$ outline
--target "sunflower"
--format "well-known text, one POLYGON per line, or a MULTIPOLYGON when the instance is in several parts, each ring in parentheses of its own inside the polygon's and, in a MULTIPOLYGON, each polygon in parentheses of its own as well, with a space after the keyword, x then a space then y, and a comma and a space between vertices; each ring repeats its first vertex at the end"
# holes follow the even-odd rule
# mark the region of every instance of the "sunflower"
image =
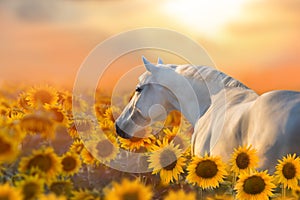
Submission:
POLYGON ((66 196, 66 197, 70 196, 73 188, 73 185, 71 181, 69 180, 55 180, 51 182, 48 187, 49 187, 50 192, 51 192, 58 196, 66 196))
POLYGON ((186 193, 182 190, 177 190, 179 191, 170 191, 166 197, 165 196, 164 200, 176 200, 180 199, 189 200, 196 200, 196 194, 194 193, 186 193))
POLYGON ((98 195, 96 191, 92 191, 84 189, 80 189, 79 191, 72 191, 72 198, 71 196, 70 200, 100 200, 99 193, 98 195))
POLYGON ((67 130, 70 136, 74 139, 79 138, 79 136, 76 126, 74 122, 72 122, 68 128, 67 130))
POLYGON ((81 166, 81 161, 79 155, 75 153, 68 152, 62 156, 61 161, 62 167, 62 171, 63 175, 67 176, 71 176, 78 172, 81 166))
POLYGON ((7 183, 3 185, 0 185, 0 199, 3 200, 21 200, 23 199, 22 196, 21 192, 17 189, 12 187, 7 183))
POLYGON ((100 121, 100 126, 103 131, 106 132, 106 130, 110 131, 115 129, 115 127, 114 129, 115 125, 113 121, 109 120, 100 120, 99 123, 100 121))
POLYGON ((179 126, 181 122, 182 116, 181 118, 182 114, 178 111, 173 111, 169 113, 165 121, 165 126, 168 127, 179 126))
POLYGON ((105 196, 105 200, 126 200, 130 199, 139 200, 150 200, 152 197, 152 192, 150 188, 150 187, 144 185, 137 180, 133 181, 127 180, 129 179, 125 179, 120 183, 116 183, 114 182, 112 187, 113 188, 104 190, 105 196))
POLYGON ((66 197, 62 196, 56 196, 55 194, 51 193, 47 195, 43 195, 38 199, 41 200, 67 200, 66 197))
POLYGON ((0 107, 9 108, 11 107, 11 102, 9 98, 7 97, 1 97, 0 95, 0 107))
POLYGON ((8 135, 8 133, 3 130, 5 129, 1 129, 0 132, 0 164, 4 162, 11 162, 15 160, 18 154, 18 141, 14 138, 12 136, 8 135))
POLYGON ((115 122, 115 117, 120 115, 121 111, 120 108, 114 106, 110 106, 110 107, 106 109, 104 115, 103 113, 104 120, 106 120, 110 121, 115 122))
POLYGON ((88 104, 81 98, 77 96, 72 95, 70 92, 67 91, 63 93, 61 97, 61 102, 66 111, 72 111, 73 107, 82 110, 83 112, 87 110, 88 106, 88 104))
POLYGON ((114 122, 107 120, 100 120, 99 123, 100 123, 100 127, 101 129, 108 138, 116 138, 117 135, 116 134, 115 126, 114 122))
POLYGON ((169 128, 166 128, 162 131, 165 133, 165 137, 167 138, 169 142, 174 141, 172 142, 176 145, 175 146, 179 145, 179 148, 183 150, 187 149, 190 145, 190 139, 184 134, 179 130, 181 128, 177 126, 174 126, 171 131, 169 128))
POLYGON ((0 105, 0 116, 7 116, 9 111, 9 108, 6 107, 2 105, 0 105))
POLYGON ((92 154, 87 148, 83 148, 80 154, 83 161, 83 163, 93 165, 91 164, 95 164, 96 160, 92 154))
POLYGON ((23 118, 24 114, 24 112, 18 108, 17 107, 13 107, 9 109, 7 115, 8 118, 14 120, 21 120, 19 119, 23 118))
POLYGON ((136 132, 133 137, 129 139, 125 139, 120 137, 117 139, 120 141, 122 149, 123 148, 132 151, 137 150, 141 150, 139 149, 144 148, 148 150, 151 148, 152 148, 153 143, 157 140, 156 139, 152 134, 150 126, 149 128, 136 132))
POLYGON ((300 186, 298 186, 298 187, 293 189, 292 192, 292 196, 296 198, 296 199, 300 199, 300 186))
POLYGON ((23 110, 30 110, 31 107, 30 106, 28 98, 28 94, 24 92, 20 94, 17 101, 18 107, 23 110))
POLYGON ((75 139, 73 143, 70 147, 70 152, 73 152, 77 154, 80 154, 83 149, 84 149, 84 145, 82 141, 83 140, 78 139, 76 141, 75 139))
POLYGON ((46 112, 37 111, 37 112, 30 114, 26 114, 20 121, 20 126, 23 131, 34 134, 38 133, 42 134, 43 137, 48 138, 54 138, 55 134, 55 129, 56 127, 54 121, 51 119, 49 117, 46 112))
POLYGON ((234 149, 234 153, 232 154, 230 162, 231 164, 231 171, 232 171, 238 174, 242 172, 249 172, 247 171, 252 170, 256 167, 257 167, 259 159, 258 158, 256 149, 253 149, 252 146, 247 146, 249 147, 239 147, 236 149, 234 149))
POLYGON ((49 113, 50 118, 54 121, 58 123, 63 124, 67 126, 69 126, 70 122, 69 117, 68 119, 67 113, 62 106, 63 105, 54 105, 46 104, 44 107, 49 113))
POLYGON ((188 166, 187 168, 188 172, 187 179, 189 183, 196 184, 202 188, 205 189, 210 188, 214 188, 218 187, 220 182, 222 182, 225 176, 227 175, 226 170, 226 166, 222 161, 220 157, 216 156, 208 156, 206 153, 204 157, 199 157, 195 156, 193 157, 191 162, 188 166))
POLYGON ((119 152, 119 147, 118 149, 116 140, 111 140, 107 138, 103 138, 95 142, 91 142, 93 151, 95 158, 101 162, 106 163, 116 158, 116 157, 119 152))
POLYGON ((48 104, 53 105, 57 103, 58 99, 58 93, 56 89, 52 87, 48 86, 38 86, 30 89, 27 94, 28 94, 27 101, 28 99, 28 104, 32 107, 39 107, 43 105, 48 104))
POLYGON ((273 195, 272 190, 276 187, 272 182, 273 177, 268 174, 266 170, 262 172, 253 172, 249 174, 248 173, 244 173, 240 174, 239 179, 236 184, 235 189, 237 192, 237 198, 241 200, 258 200, 256 199, 263 200, 268 200, 270 196, 272 196, 273 195))
POLYGON ((91 116, 86 115, 82 114, 82 115, 75 118, 73 123, 75 124, 76 129, 78 133, 88 133, 93 131, 95 126, 96 126, 96 124, 91 116))
POLYGON ((37 176, 25 176, 25 179, 18 182, 16 182, 16 186, 21 190, 23 196, 23 200, 30 200, 38 198, 43 192, 44 188, 44 184, 43 179, 39 179, 41 178, 37 176))
POLYGON ((296 154, 290 155, 292 154, 289 154, 281 160, 279 160, 279 162, 276 167, 276 169, 275 176, 278 181, 278 183, 282 183, 284 187, 290 188, 292 189, 297 188, 298 184, 298 180, 300 179, 300 161, 299 157, 296 157, 296 154))
POLYGON ((168 144, 168 140, 163 140, 162 144, 158 139, 158 146, 153 146, 153 152, 150 153, 148 161, 149 163, 149 168, 153 168, 153 174, 155 174, 160 173, 160 177, 163 184, 167 184, 171 182, 178 181, 179 177, 180 174, 184 172, 183 167, 185 164, 186 159, 184 157, 180 156, 181 152, 178 148, 178 146, 175 147, 173 143, 168 144))
POLYGON ((19 171, 22 172, 26 172, 36 168, 42 173, 46 175, 47 178, 52 178, 56 176, 62 169, 62 167, 60 159, 55 153, 53 149, 53 148, 48 147, 38 150, 34 150, 32 154, 28 157, 23 157, 20 162, 19 165, 19 171))

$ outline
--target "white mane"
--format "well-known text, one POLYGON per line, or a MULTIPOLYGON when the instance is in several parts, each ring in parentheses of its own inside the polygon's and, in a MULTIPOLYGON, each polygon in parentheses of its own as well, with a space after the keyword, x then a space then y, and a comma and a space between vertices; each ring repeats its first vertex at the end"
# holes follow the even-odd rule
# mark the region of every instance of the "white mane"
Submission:
MULTIPOLYGON (((194 79, 204 79, 207 81, 221 80, 222 80, 225 87, 241 87, 246 89, 250 89, 249 88, 239 81, 227 75, 222 72, 217 70, 214 68, 206 66, 202 66, 184 65, 180 65, 176 67, 175 71, 180 74, 189 78, 194 79)), ((173 69, 176 65, 172 65, 173 69)))

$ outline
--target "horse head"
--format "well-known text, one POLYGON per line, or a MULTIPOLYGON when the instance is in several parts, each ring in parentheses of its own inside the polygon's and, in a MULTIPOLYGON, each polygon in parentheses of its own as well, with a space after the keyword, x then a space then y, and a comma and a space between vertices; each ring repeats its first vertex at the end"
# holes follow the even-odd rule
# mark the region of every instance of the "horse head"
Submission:
POLYGON ((139 82, 137 86, 134 94, 130 101, 116 121, 115 125, 117 134, 124 138, 129 138, 133 137, 135 133, 139 131, 157 121, 165 119, 167 115, 174 107, 173 103, 177 103, 171 99, 176 99, 170 90, 166 87, 161 84, 159 80, 164 79, 172 75, 172 70, 169 70, 168 67, 164 67, 162 60, 158 59, 157 66, 151 63, 143 57, 143 62, 145 67, 147 71, 139 77, 139 82))

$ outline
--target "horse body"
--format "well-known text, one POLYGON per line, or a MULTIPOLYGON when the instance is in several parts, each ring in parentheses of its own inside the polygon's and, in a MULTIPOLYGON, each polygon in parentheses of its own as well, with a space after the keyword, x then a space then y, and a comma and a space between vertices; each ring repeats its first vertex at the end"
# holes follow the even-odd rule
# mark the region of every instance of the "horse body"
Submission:
POLYGON ((245 115, 246 120, 245 123, 245 135, 244 137, 248 144, 252 144, 257 149, 262 162, 262 168, 269 168, 270 165, 272 170, 275 162, 283 156, 289 153, 300 153, 300 131, 300 93, 292 91, 273 91, 264 94, 257 98, 257 99, 249 111, 245 115))
POLYGON ((166 65, 161 64, 156 66, 144 60, 147 72, 141 76, 139 87, 144 89, 135 94, 130 102, 116 121, 117 133, 123 137, 132 137, 133 132, 138 131, 140 127, 147 125, 151 121, 155 121, 150 116, 148 112, 153 106, 158 104, 165 108, 165 112, 161 112, 158 108, 153 115, 155 119, 159 119, 162 114, 174 110, 180 110, 194 126, 194 132, 192 136, 192 154, 200 156, 206 152, 215 155, 220 155, 226 162, 235 148, 241 145, 251 145, 258 150, 259 156, 261 160, 261 168, 273 170, 277 160, 289 153, 300 153, 300 136, 299 132, 300 128, 300 93, 289 91, 273 91, 259 96, 255 92, 236 80, 213 68, 200 66, 198 67, 186 65, 182 66, 166 65), (140 118, 138 125, 134 124, 135 118, 140 118), (181 79, 182 76, 188 85, 181 79), (189 86, 193 90, 188 90, 189 86), (161 83, 163 86, 156 85, 161 83))
POLYGON ((266 93, 261 96, 256 95, 252 90, 237 88, 232 88, 224 91, 227 95, 225 108, 227 106, 225 116, 216 114, 212 118, 212 112, 213 108, 218 109, 218 104, 214 104, 210 108, 198 121, 195 127, 192 140, 192 150, 194 155, 202 156, 205 152, 209 152, 214 155, 220 155, 224 160, 228 161, 230 157, 230 152, 235 148, 241 145, 252 145, 258 152, 260 159, 260 168, 273 171, 278 159, 281 159, 283 155, 290 153, 295 153, 300 154, 300 93, 289 91, 274 91, 266 93), (225 117, 222 127, 216 124, 225 117), (214 138, 217 134, 218 138, 214 138), (220 135, 220 130, 222 131, 220 135))

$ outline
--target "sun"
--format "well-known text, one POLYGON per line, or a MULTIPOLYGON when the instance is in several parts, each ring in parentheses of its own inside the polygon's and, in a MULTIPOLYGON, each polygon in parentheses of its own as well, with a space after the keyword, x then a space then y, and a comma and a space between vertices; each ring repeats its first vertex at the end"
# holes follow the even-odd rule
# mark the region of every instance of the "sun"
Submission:
POLYGON ((163 5, 162 12, 166 14, 171 17, 173 21, 175 20, 182 24, 187 28, 193 28, 194 31, 209 35, 214 35, 229 22, 236 18, 240 18, 242 9, 244 5, 249 1, 247 0, 235 0, 209 1, 187 0, 167 0, 163 5))

